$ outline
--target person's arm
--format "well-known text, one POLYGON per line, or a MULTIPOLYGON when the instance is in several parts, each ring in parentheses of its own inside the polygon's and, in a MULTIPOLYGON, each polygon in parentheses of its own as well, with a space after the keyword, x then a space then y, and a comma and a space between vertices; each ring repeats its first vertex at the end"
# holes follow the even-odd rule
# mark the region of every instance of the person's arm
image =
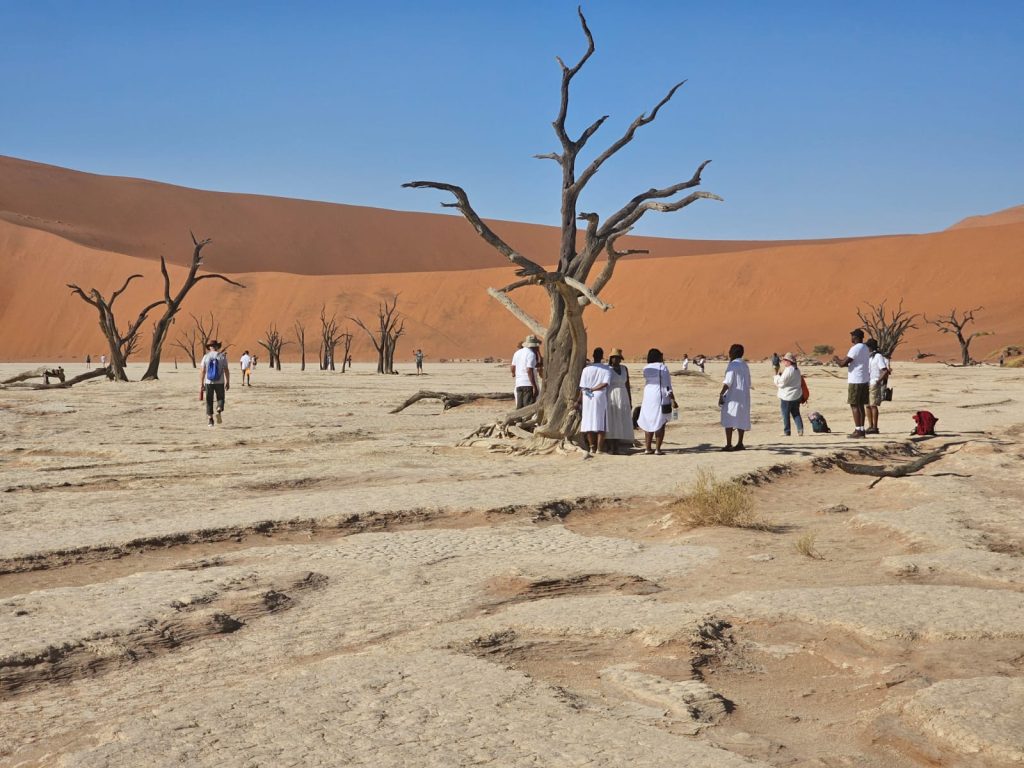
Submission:
POLYGON ((848 356, 841 360, 837 356, 833 355, 832 361, 840 367, 847 367, 853 362, 852 358, 848 356))
POLYGON ((528 376, 535 395, 538 391, 538 386, 536 381, 536 377, 535 373, 536 371, 535 367, 528 367, 528 376))
POLYGON ((883 358, 882 367, 880 368, 880 372, 879 380, 882 386, 886 385, 891 372, 891 367, 883 358))
POLYGON ((224 372, 225 382, 225 390, 230 389, 230 368, 225 358, 224 372))
POLYGON ((622 367, 626 374, 625 389, 627 396, 627 400, 632 408, 632 402, 631 387, 628 368, 622 367))

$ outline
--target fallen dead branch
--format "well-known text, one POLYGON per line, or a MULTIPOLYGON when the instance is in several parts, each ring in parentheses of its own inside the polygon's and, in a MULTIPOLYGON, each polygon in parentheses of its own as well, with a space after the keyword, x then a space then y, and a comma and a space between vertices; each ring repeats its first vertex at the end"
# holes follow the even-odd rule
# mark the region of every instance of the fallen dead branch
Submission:
POLYGON ((43 383, 30 382, 18 377, 0 383, 0 388, 20 388, 33 390, 66 389, 84 381, 103 376, 113 380, 114 376, 111 366, 97 368, 69 379, 64 380, 62 368, 58 382, 50 382, 49 377, 57 377, 52 371, 44 379, 43 383))
POLYGON ((411 405, 421 400, 428 399, 436 399, 442 401, 444 411, 478 400, 514 400, 514 395, 508 392, 490 393, 456 393, 422 390, 407 399, 403 404, 390 411, 392 414, 400 412, 411 405))
POLYGON ((64 382, 65 376, 64 371, 62 367, 49 368, 43 366, 30 370, 24 371, 0 382, 0 384, 5 385, 13 384, 34 378, 43 378, 47 380, 52 377, 64 382))
POLYGON ((847 473, 872 476, 878 478, 869 485, 869 489, 873 487, 885 477, 896 478, 908 476, 919 471, 924 467, 941 458, 950 447, 962 444, 966 441, 960 441, 947 444, 912 461, 897 464, 879 465, 856 464, 840 459, 835 459, 835 465, 847 473))

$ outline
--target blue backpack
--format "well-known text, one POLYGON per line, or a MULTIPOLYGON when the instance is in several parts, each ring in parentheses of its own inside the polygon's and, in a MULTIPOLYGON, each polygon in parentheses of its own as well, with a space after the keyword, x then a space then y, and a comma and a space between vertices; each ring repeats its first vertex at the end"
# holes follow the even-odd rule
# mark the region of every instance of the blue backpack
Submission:
POLYGON ((207 362, 206 371, 206 379, 211 382, 217 381, 221 375, 221 371, 220 354, 216 354, 207 362))

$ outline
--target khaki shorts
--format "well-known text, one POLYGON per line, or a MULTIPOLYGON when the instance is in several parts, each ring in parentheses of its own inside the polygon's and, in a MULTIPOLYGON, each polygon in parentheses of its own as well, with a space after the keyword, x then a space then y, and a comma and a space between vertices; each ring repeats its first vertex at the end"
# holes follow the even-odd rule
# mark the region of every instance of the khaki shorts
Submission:
POLYGON ((876 382, 870 385, 869 398, 869 405, 876 407, 882 405, 884 398, 884 394, 885 384, 881 382, 876 382))
POLYGON ((852 406, 864 406, 868 404, 869 400, 869 383, 857 384, 851 384, 848 384, 848 404, 852 406))

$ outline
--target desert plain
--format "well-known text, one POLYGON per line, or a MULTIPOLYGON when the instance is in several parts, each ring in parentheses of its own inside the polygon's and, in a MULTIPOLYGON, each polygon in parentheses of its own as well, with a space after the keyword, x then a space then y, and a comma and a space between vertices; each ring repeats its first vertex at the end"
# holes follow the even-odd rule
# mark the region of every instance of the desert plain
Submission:
MULTIPOLYGON (((506 409, 492 400, 445 411, 433 400, 389 413, 417 389, 496 392, 510 388, 507 365, 441 364, 428 360, 425 375, 378 376, 367 363, 345 373, 259 367, 249 389, 234 377, 222 426, 206 428, 194 369, 164 365, 160 381, 117 385, 95 379, 61 391, 0 390, 0 761, 2 766, 800 766, 1009 766, 1024 763, 1024 444, 1020 369, 897 362, 892 382, 897 396, 882 408, 880 435, 850 441, 843 371, 809 366, 810 409, 825 413, 835 432, 783 438, 768 363, 754 361, 754 424, 745 453, 721 453, 716 401, 724 363, 674 377, 682 417, 668 426, 665 456, 525 456, 457 445, 462 437, 506 409), (701 471, 745 484, 761 524, 746 528, 687 525, 681 504, 701 471), (843 472, 836 460, 875 466, 897 465, 941 448, 942 457, 906 478, 877 478, 843 472), (911 439, 911 414, 924 407, 939 415, 938 437, 911 439)), ((4 362, 0 379, 33 366, 4 362)))

